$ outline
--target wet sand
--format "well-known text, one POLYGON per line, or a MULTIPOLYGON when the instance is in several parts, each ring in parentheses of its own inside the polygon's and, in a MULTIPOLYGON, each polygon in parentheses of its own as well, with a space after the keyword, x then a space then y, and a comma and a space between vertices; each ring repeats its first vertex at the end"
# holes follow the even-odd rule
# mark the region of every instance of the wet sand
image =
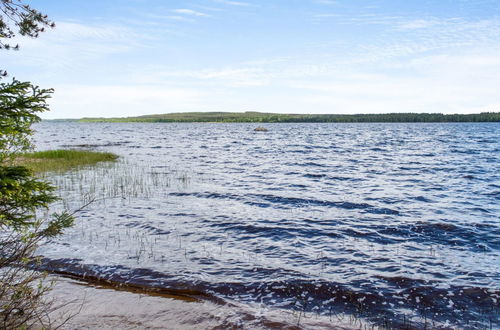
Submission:
POLYGON ((360 327, 360 323, 346 317, 333 316, 327 317, 276 309, 266 309, 255 306, 242 305, 231 303, 217 303, 184 297, 140 293, 120 290, 70 279, 58 277, 55 285, 50 294, 59 309, 51 314, 51 319, 56 320, 64 319, 69 315, 73 315, 60 329, 352 329, 360 327))

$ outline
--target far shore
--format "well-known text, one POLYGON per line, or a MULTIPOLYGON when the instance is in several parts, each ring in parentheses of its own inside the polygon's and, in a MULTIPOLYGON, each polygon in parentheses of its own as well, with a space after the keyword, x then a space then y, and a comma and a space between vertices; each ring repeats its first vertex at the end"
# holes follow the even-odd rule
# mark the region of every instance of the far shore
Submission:
POLYGON ((257 124, 268 123, 418 123, 416 122, 425 123, 464 122, 500 122, 500 112, 487 112, 471 114, 415 113, 340 114, 301 114, 269 113, 248 111, 250 112, 190 112, 158 114, 129 117, 99 118, 88 117, 79 119, 53 120, 54 121, 89 122, 118 123, 130 122, 151 123, 253 123, 257 124))

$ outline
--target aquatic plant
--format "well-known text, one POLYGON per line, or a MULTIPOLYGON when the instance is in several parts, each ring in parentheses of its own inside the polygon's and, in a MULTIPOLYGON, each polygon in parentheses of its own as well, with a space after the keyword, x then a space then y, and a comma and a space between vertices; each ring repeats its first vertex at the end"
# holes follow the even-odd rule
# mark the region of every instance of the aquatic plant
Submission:
POLYGON ((27 167, 36 173, 47 172, 61 172, 81 167, 94 165, 100 162, 117 160, 118 156, 114 154, 106 152, 101 152, 85 150, 66 150, 55 150, 41 151, 21 154, 16 159, 16 163, 27 167))

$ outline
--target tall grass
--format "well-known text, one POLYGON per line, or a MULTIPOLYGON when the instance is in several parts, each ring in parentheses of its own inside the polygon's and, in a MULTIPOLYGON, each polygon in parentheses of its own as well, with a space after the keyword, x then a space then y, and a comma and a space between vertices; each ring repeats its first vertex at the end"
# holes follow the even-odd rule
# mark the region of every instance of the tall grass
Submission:
POLYGON ((82 167, 94 165, 100 162, 110 161, 114 161, 119 157, 113 153, 82 150, 49 150, 22 154, 16 161, 17 164, 28 167, 36 173, 51 172, 63 172, 82 167))

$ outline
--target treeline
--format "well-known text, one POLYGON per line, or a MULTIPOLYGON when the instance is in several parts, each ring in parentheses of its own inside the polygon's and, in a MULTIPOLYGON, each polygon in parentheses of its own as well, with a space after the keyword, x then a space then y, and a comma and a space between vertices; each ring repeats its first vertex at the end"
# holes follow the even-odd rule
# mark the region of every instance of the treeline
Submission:
POLYGON ((352 115, 332 114, 285 114, 271 113, 249 112, 189 112, 187 113, 175 113, 155 115, 149 115, 134 117, 110 118, 83 118, 78 121, 83 122, 163 122, 167 123, 194 122, 246 123, 365 123, 386 122, 390 123, 419 122, 500 122, 500 112, 488 112, 476 114, 452 114, 430 113, 398 113, 376 114, 356 114, 352 115))

